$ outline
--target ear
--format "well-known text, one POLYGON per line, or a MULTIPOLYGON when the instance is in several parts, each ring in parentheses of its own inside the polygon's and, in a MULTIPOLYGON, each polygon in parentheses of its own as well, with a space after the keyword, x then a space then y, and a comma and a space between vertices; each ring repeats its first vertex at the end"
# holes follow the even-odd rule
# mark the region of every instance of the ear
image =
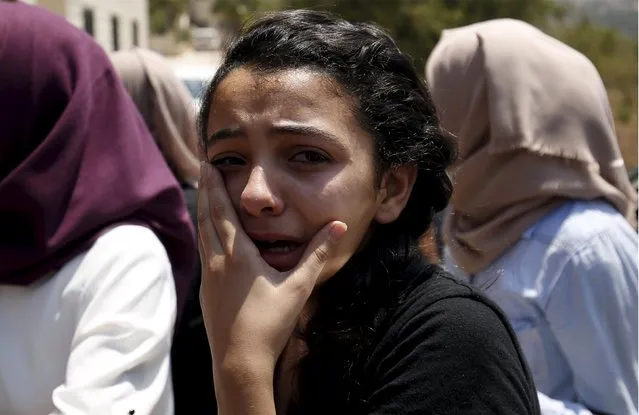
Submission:
POLYGON ((378 223, 383 224, 391 223, 397 219, 407 204, 417 176, 417 170, 416 166, 405 165, 392 170, 383 175, 380 192, 381 200, 376 213, 375 218, 378 223))

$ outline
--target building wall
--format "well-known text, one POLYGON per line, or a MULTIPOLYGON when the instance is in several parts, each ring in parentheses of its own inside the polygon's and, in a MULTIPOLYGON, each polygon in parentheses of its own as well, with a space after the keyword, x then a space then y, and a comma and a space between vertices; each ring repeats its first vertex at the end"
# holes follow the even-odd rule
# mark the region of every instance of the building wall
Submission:
POLYGON ((31 2, 65 16, 71 23, 80 28, 85 29, 86 11, 92 12, 93 18, 93 37, 109 52, 113 51, 115 46, 113 38, 114 32, 113 28, 114 24, 113 19, 117 20, 118 50, 134 48, 134 33, 133 24, 137 21, 137 35, 138 46, 147 48, 149 43, 149 17, 148 0, 31 0, 31 2))
POLYGON ((60 15, 65 15, 65 6, 66 0, 29 0, 28 2, 32 4, 36 4, 60 15))
POLYGON ((137 22, 138 30, 138 47, 148 47, 149 21, 148 0, 66 0, 66 16, 69 21, 80 28, 84 28, 84 12, 88 9, 93 11, 94 25, 94 38, 108 51, 114 51, 113 30, 113 18, 117 19, 118 25, 119 49, 129 49, 135 46, 133 40, 133 23, 137 22))

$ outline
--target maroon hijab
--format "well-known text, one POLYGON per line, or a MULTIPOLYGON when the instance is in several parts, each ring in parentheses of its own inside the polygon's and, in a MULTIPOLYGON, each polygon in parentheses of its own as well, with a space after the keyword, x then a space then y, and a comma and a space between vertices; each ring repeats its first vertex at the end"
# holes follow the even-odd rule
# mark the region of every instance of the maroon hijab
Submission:
POLYGON ((26 285, 46 276, 89 247, 106 228, 121 223, 139 223, 153 230, 165 246, 173 266, 180 307, 192 273, 196 254, 194 234, 182 192, 105 53, 92 38, 60 17, 40 8, 23 4, 0 2, 0 284, 26 285))

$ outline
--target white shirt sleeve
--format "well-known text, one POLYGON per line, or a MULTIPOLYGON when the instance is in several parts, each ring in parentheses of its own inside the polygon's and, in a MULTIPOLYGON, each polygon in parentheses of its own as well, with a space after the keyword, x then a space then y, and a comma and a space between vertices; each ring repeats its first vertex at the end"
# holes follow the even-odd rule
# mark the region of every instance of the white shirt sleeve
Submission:
POLYGON ((170 373, 170 350, 174 323, 176 316, 176 297, 171 266, 165 249, 153 232, 139 226, 128 226, 117 227, 99 238, 86 255, 77 272, 82 274, 84 289, 78 308, 76 329, 72 341, 66 372, 65 382, 53 390, 52 398, 57 414, 73 415, 130 414, 173 414, 173 402, 170 373))
POLYGON ((579 403, 558 400, 550 398, 540 392, 537 392, 540 406, 541 414, 546 415, 593 415, 592 412, 579 403))

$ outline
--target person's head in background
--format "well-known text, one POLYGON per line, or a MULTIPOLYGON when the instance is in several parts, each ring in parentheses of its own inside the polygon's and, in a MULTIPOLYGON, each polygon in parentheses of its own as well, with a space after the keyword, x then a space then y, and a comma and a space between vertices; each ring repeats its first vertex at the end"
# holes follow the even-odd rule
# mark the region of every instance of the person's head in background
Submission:
POLYGON ((171 260, 179 293, 184 294, 187 275, 195 259, 195 241, 182 193, 104 51, 90 36, 58 17, 40 8, 17 3, 4 5, 0 28, 0 57, 4 63, 0 76, 0 124, 3 130, 0 142, 0 284, 27 285, 55 271, 79 253, 86 251, 103 231, 119 224, 141 224, 153 230, 165 247, 171 260), (42 27, 34 27, 34 21, 42 27))
POLYGON ((199 167, 195 113, 188 90, 176 76, 164 57, 150 50, 137 48, 132 50, 120 51, 111 54, 111 59, 146 124, 177 179, 184 184, 195 185, 199 176, 199 167))
POLYGON ((200 137, 203 142, 206 159, 222 172, 228 192, 243 226, 271 265, 282 270, 294 268, 309 240, 329 221, 340 220, 348 224, 348 232, 337 256, 330 259, 320 280, 324 281, 340 270, 357 251, 370 263, 396 258, 406 259, 416 251, 419 237, 428 229, 434 213, 445 207, 452 189, 446 170, 455 154, 453 141, 441 130, 426 87, 409 58, 400 51, 388 35, 375 26, 351 23, 320 12, 290 11, 270 15, 248 26, 230 47, 221 66, 206 92, 200 115, 200 137))
POLYGON ((427 62, 426 69, 427 80, 443 126, 459 138, 459 159, 454 168, 455 191, 451 201, 451 214, 447 216, 444 227, 445 240, 457 262, 468 274, 480 271, 516 242, 525 230, 563 201, 573 199, 605 199, 630 220, 633 216, 637 198, 629 183, 615 133, 613 117, 603 83, 593 64, 579 52, 523 22, 504 18, 445 31, 427 62))

